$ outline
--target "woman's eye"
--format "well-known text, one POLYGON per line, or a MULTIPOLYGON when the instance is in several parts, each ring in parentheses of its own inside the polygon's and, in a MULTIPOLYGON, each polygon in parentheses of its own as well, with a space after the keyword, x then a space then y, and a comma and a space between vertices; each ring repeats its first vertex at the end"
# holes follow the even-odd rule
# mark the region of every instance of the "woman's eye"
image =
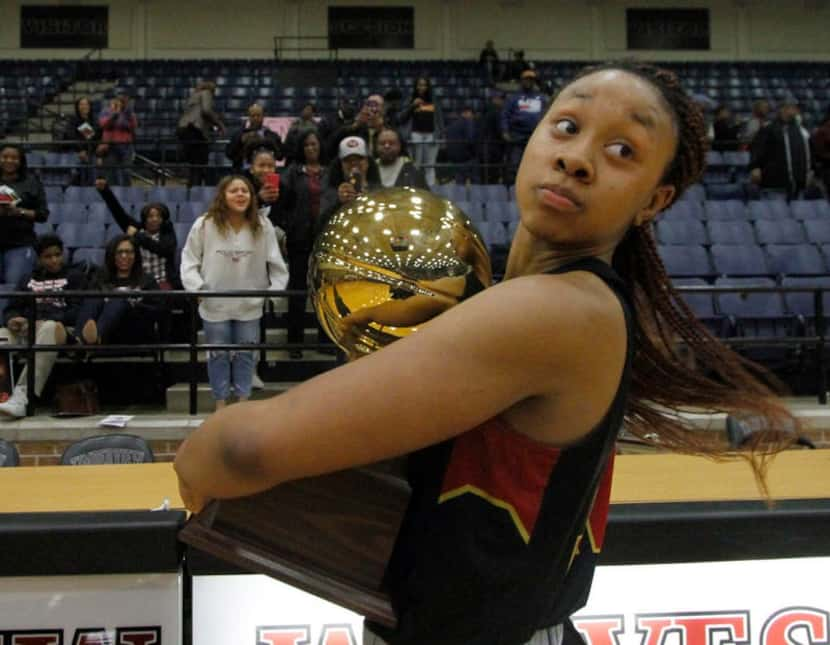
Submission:
POLYGON ((572 135, 578 133, 578 127, 572 120, 568 119, 560 119, 555 122, 555 128, 560 132, 572 135))
POLYGON ((607 149, 613 154, 620 157, 625 159, 629 159, 633 157, 634 152, 632 148, 628 145, 623 143, 616 143, 608 146, 607 149))

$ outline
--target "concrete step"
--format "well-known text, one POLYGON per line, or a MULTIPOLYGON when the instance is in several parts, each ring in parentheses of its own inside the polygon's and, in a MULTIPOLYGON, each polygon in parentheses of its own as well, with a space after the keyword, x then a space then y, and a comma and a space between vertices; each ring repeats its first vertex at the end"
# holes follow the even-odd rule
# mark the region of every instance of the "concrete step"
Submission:
MULTIPOLYGON (((189 410, 189 383, 176 383, 166 389, 166 411, 170 414, 187 414, 189 410)), ((253 390, 251 398, 255 400, 266 399, 284 392, 298 383, 291 382, 273 382, 265 384, 265 388, 253 390)), ((204 414, 212 412, 215 407, 209 384, 199 383, 197 390, 197 414, 204 414)))

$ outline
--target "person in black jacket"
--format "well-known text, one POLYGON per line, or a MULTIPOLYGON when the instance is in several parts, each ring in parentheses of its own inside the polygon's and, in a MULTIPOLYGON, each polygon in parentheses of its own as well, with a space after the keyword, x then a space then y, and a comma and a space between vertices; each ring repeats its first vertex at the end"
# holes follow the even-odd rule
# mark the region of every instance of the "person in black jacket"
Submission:
POLYGON ((795 117, 798 112, 797 101, 789 95, 783 101, 777 118, 758 132, 751 145, 751 157, 750 161, 751 181, 761 187, 762 195, 775 196, 784 196, 788 199, 797 199, 806 187, 810 164, 810 152, 809 143, 795 117))
POLYGON ((354 200, 359 194, 381 188, 382 186, 377 165, 368 152, 369 148, 365 139, 357 136, 350 136, 343 139, 338 146, 338 158, 329 165, 329 178, 321 199, 321 211, 318 229, 322 227, 340 207, 354 200))
POLYGON ((178 273, 175 266, 175 255, 177 247, 177 239, 168 208, 165 204, 157 202, 145 204, 140 213, 140 220, 136 220, 125 211, 105 179, 100 178, 95 181, 96 187, 107 205, 116 223, 126 234, 133 237, 135 243, 140 250, 140 263, 144 271, 154 278, 160 289, 167 290, 180 288, 178 273))
MULTIPOLYGON (((83 273, 66 267, 63 241, 53 233, 39 237, 34 247, 38 260, 37 267, 16 286, 17 291, 41 292, 46 291, 82 290, 86 288, 86 279, 83 273)), ((48 297, 35 299, 36 327, 35 343, 39 345, 64 345, 67 341, 67 326, 73 325, 79 311, 79 300, 75 298, 48 297)), ((18 341, 22 342, 27 338, 28 322, 27 313, 31 302, 25 298, 19 297, 12 300, 6 309, 4 317, 6 326, 18 341)), ((19 418, 25 416, 28 402, 27 371, 24 367, 8 401, 0 404, 0 418, 19 418)), ((35 356, 34 397, 40 397, 51 373, 57 357, 56 352, 37 352, 35 356)))
POLYGON ((248 119, 244 126, 233 135, 226 148, 226 156, 231 160, 234 171, 238 173, 242 171, 248 152, 252 149, 261 145, 266 145, 273 148, 276 161, 283 160, 282 141, 280 135, 274 132, 264 125, 264 111, 261 105, 253 104, 248 108, 248 119))
POLYGON ((48 219, 49 213, 44 189, 39 179, 28 171, 25 153, 19 145, 6 143, 0 146, 0 283, 16 284, 33 270, 35 259, 33 248, 36 238, 34 227, 34 222, 44 222, 48 219))
POLYGON ((423 172, 416 166, 407 153, 405 144, 399 132, 393 128, 385 127, 376 138, 375 151, 381 182, 384 187, 413 187, 428 190, 428 186, 423 172))
POLYGON ((100 135, 100 129, 97 124, 97 120, 92 111, 92 103, 88 97, 82 96, 75 103, 74 114, 68 121, 63 136, 64 140, 68 143, 70 149, 78 153, 78 161, 77 184, 83 186, 92 185, 94 173, 93 168, 98 161, 95 152, 100 135))
MULTIPOLYGON (((104 298, 91 296, 84 299, 78 315, 75 333, 84 344, 116 343, 123 344, 152 340, 156 335, 155 330, 161 308, 157 298, 137 296, 128 298, 104 298)), ((133 237, 125 234, 112 239, 106 248, 105 265, 88 287, 94 291, 159 291, 159 285, 152 276, 144 271, 137 257, 138 249, 133 237)))

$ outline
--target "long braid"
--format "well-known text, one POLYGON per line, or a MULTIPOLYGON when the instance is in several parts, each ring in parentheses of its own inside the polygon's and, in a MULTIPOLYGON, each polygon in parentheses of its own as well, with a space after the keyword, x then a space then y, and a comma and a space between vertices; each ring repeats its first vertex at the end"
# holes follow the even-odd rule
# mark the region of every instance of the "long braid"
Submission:
MULTIPOLYGON (((652 225, 648 223, 631 229, 615 251, 614 266, 631 288, 637 322, 637 353, 633 363, 631 393, 626 414, 628 431, 644 440, 667 449, 717 458, 724 455, 723 450, 703 434, 691 431, 693 426, 678 413, 694 409, 711 412, 748 413, 764 416, 769 431, 754 433, 744 457, 750 462, 760 486, 766 492, 765 475, 768 457, 793 443, 799 423, 774 395, 784 389, 772 374, 723 345, 697 318, 672 284, 657 250, 652 225), (677 353, 680 342, 692 352, 696 367, 688 367, 677 353)), ((603 69, 620 69, 649 81, 659 92, 673 116, 678 135, 677 149, 661 183, 675 186, 674 201, 704 173, 706 147, 705 124, 701 110, 686 94, 674 73, 649 65, 626 61, 583 70, 580 77, 603 69)))

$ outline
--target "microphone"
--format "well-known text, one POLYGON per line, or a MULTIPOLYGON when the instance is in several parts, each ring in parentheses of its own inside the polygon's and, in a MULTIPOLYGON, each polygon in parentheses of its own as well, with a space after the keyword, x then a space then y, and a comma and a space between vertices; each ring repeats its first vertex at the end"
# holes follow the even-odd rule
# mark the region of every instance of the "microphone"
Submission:
POLYGON ((355 168, 351 172, 349 178, 349 182, 355 189, 357 193, 362 193, 362 178, 359 169, 355 168))

